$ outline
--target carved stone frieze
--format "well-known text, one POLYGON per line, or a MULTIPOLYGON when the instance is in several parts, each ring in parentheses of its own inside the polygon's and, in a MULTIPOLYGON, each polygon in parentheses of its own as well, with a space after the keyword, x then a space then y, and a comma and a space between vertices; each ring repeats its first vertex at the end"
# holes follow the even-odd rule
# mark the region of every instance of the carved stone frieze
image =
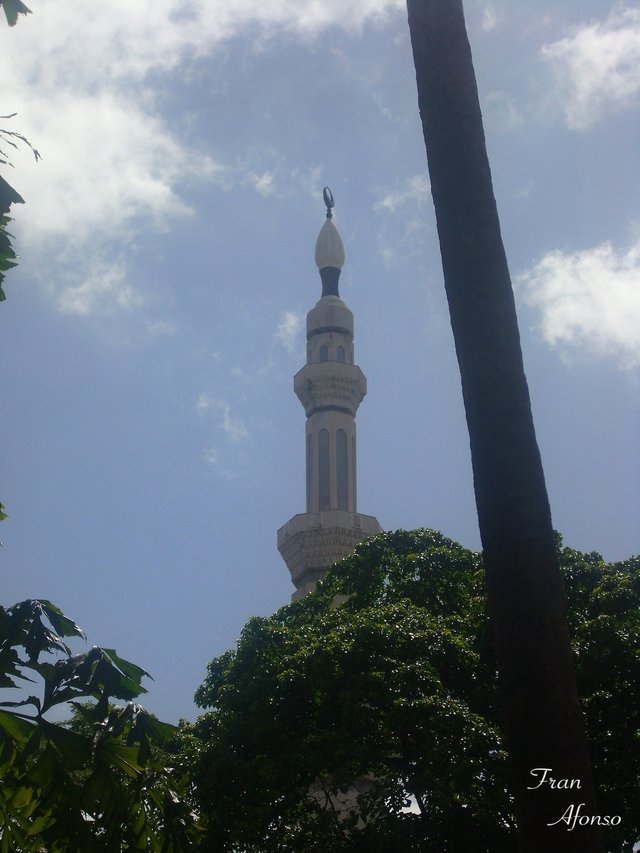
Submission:
POLYGON ((278 548, 288 567, 295 586, 302 576, 312 571, 323 573, 336 562, 352 553, 358 543, 379 532, 381 528, 375 518, 357 513, 331 511, 327 513, 299 514, 292 519, 278 531, 278 548))
POLYGON ((294 377, 294 390, 305 409, 306 416, 310 417, 315 411, 324 407, 337 407, 347 410, 354 417, 367 389, 366 378, 357 364, 324 363, 306 364, 294 377))

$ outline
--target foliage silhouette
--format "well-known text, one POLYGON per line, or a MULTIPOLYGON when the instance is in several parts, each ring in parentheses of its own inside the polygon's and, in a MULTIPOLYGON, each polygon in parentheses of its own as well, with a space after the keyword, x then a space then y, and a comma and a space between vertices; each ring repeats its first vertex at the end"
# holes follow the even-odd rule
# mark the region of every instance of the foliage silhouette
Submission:
POLYGON ((47 851, 51 853, 140 849, 173 853, 191 850, 199 834, 197 818, 188 802, 189 779, 184 770, 164 766, 164 752, 175 736, 175 727, 157 720, 132 700, 146 692, 141 679, 148 675, 142 668, 118 656, 115 650, 95 647, 85 653, 72 655, 66 639, 84 636, 80 628, 48 600, 27 600, 0 611, 0 686, 6 690, 28 685, 29 696, 0 702, 0 847, 0 851, 47 851), (47 719, 47 713, 64 708, 69 702, 75 711, 75 725, 70 727, 47 719), (126 700, 123 706, 111 706, 109 699, 126 700))

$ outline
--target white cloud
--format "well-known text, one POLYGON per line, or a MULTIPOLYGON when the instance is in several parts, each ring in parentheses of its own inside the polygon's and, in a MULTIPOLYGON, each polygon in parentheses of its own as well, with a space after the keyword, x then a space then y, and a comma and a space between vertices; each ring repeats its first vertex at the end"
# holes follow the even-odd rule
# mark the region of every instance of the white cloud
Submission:
POLYGON ((269 196, 276 192, 275 180, 275 176, 272 172, 266 171, 260 175, 250 172, 245 176, 244 183, 253 187, 261 196, 269 196))
POLYGON ((530 179, 515 187, 515 197, 521 202, 527 202, 530 197, 536 190, 536 182, 530 179))
POLYGON ((233 366, 230 371, 230 374, 238 386, 243 386, 248 387, 261 385, 263 378, 267 375, 277 366, 278 362, 277 358, 271 353, 266 353, 260 360, 249 368, 238 365, 233 366))
POLYGON ((375 203, 374 209, 377 213, 383 211, 393 213, 399 208, 403 207, 408 204, 416 204, 421 207, 430 197, 430 182, 427 174, 421 173, 406 180, 402 188, 393 190, 386 192, 380 200, 375 203))
POLYGON ((218 428, 230 443, 236 444, 249 438, 249 432, 242 419, 232 413, 231 407, 229 403, 214 397, 204 392, 200 394, 196 404, 196 410, 200 413, 210 412, 214 417, 218 428))
POLYGON ((152 340, 160 338, 173 337, 176 333, 176 327, 173 323, 163 319, 157 319, 153 320, 148 320, 145 325, 146 329, 147 337, 152 340))
POLYGON ((127 246, 142 227, 164 228, 173 217, 191 213, 180 192, 185 182, 215 181, 226 189, 235 183, 246 184, 265 196, 276 190, 273 170, 237 169, 189 146, 181 139, 173 118, 162 117, 160 109, 166 75, 188 75, 191 63, 212 53, 230 38, 246 33, 270 39, 279 34, 308 39, 333 26, 356 31, 369 21, 381 21, 404 6, 402 0, 273 0, 190 0, 116 0, 91 6, 91 14, 82 14, 72 0, 41 0, 33 14, 3 35, 0 69, 4 93, 11 93, 5 112, 19 110, 17 129, 25 133, 44 154, 40 166, 20 169, 19 191, 29 201, 16 223, 20 244, 60 268, 70 247, 76 252, 67 269, 85 277, 84 289, 65 300, 65 309, 85 314, 100 310, 107 302, 85 295, 95 291, 94 257, 103 255, 106 243, 118 238, 127 246))
POLYGON ((595 21, 572 29, 569 36, 542 47, 542 57, 551 67, 556 78, 557 90, 565 115, 568 126, 573 129, 585 129, 608 114, 624 109, 637 101, 640 90, 640 9, 616 6, 604 21, 595 21))
POLYGON ((390 246, 383 246, 380 251, 381 256, 386 268, 389 269, 392 267, 395 256, 395 252, 393 250, 390 246))
POLYGON ((380 198, 374 205, 374 210, 378 213, 395 214, 397 210, 402 210, 402 216, 385 217, 377 241, 379 253, 387 269, 397 265, 400 259, 403 264, 411 257, 422 250, 425 231, 425 215, 422 209, 431 196, 430 181, 427 173, 420 173, 405 180, 402 185, 382 192, 380 198))
POLYGON ((215 470, 217 474, 227 480, 234 480, 237 475, 237 468, 225 464, 228 459, 228 454, 220 451, 219 448, 212 446, 204 451, 203 456, 205 462, 215 470))
POLYGON ((105 261, 94 258, 90 266, 85 272, 82 283, 63 285, 61 291, 54 293, 59 310, 66 313, 84 316, 100 311, 106 313, 112 312, 116 309, 128 309, 141 304, 141 298, 125 280, 124 267, 112 259, 105 261))
POLYGON ((233 480, 247 471, 248 457, 246 450, 250 445, 250 432, 242 418, 233 412, 230 402, 207 392, 201 392, 196 403, 196 411, 213 419, 215 427, 211 440, 203 453, 204 460, 217 475, 227 480, 233 480))
POLYGON ((110 237, 124 235, 131 222, 141 217, 151 217, 159 226, 172 216, 185 214, 190 211, 174 190, 179 179, 213 179, 225 169, 207 156, 186 149, 170 136, 158 118, 144 113, 136 103, 114 93, 106 93, 94 98, 67 93, 55 102, 42 103, 26 94, 23 113, 37 116, 40 125, 33 133, 33 137, 44 141, 45 155, 39 166, 21 171, 20 186, 28 204, 19 217, 28 223, 23 240, 36 245, 48 239, 64 237, 69 245, 78 246, 88 242, 100 230, 108 231, 110 237))
POLYGON ((504 17, 504 9, 501 7, 497 7, 493 4, 484 5, 481 25, 484 32, 490 32, 498 28, 502 24, 504 17))
POLYGON ((503 91, 491 91, 486 97, 486 103, 493 112, 495 120, 508 129, 513 129, 522 125, 524 120, 521 112, 513 98, 507 93, 503 91))
POLYGON ((303 323, 303 315, 299 313, 287 310, 279 321, 275 337, 289 352, 292 352, 303 323))
POLYGON ((323 183, 322 178, 324 170, 322 166, 315 166, 305 170, 295 167, 291 172, 290 178, 299 184, 306 193, 311 197, 315 199, 322 195, 323 183))
POLYGON ((526 301, 541 311, 541 332, 549 344, 579 348, 596 355, 614 356, 623 368, 637 367, 640 363, 640 241, 625 252, 617 252, 608 241, 594 248, 570 253, 556 251, 546 254, 535 266, 518 276, 517 283, 523 287, 526 301))

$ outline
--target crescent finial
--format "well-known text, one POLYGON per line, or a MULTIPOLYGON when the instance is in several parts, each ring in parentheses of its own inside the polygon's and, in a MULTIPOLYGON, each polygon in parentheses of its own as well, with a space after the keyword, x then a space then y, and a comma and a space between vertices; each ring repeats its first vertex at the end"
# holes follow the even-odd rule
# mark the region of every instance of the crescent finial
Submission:
POLYGON ((331 191, 329 187, 324 187, 323 192, 323 196, 324 202, 327 208, 326 218, 331 219, 332 217, 332 209, 335 205, 334 199, 331 191))

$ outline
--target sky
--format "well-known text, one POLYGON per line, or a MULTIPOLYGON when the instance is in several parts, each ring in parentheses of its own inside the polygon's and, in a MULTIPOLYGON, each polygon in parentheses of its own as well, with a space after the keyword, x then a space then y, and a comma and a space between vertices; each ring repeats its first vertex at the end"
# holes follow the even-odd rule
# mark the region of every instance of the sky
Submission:
MULTIPOLYGON (((324 219, 322 188, 330 185, 346 254, 340 293, 355 316, 355 355, 368 380, 368 394, 358 412, 359 511, 376 516, 384 529, 432 527, 471 548, 479 548, 468 440, 443 282, 404 4, 398 0, 108 0, 84 14, 72 0, 32 0, 33 14, 0 31, 3 90, 1 125, 26 135, 43 156, 37 165, 29 150, 17 151, 6 177, 27 201, 11 210, 20 267, 7 275, 0 313, 3 417, 0 497, 10 517, 1 526, 4 605, 29 597, 50 599, 85 629, 89 643, 109 647, 151 672, 145 706, 167 721, 194 717, 193 693, 205 676, 206 662, 232 647, 248 617, 268 614, 289 601, 293 588, 276 546, 276 529, 304 508, 304 414, 291 379, 305 361, 304 321, 321 293, 313 246, 324 219)), ((467 0, 465 7, 503 236, 515 289, 527 376, 555 526, 570 546, 618 561, 640 552, 640 157, 640 10, 635 3, 588 0, 467 0)))

